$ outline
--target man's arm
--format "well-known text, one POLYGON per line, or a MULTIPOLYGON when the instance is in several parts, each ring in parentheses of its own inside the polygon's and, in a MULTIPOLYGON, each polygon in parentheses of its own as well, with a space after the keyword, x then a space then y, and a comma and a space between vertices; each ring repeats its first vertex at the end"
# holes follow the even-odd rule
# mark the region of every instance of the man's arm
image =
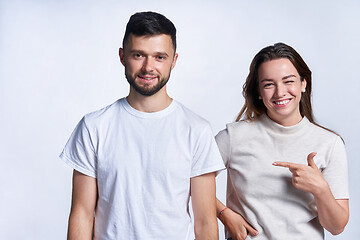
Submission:
POLYGON ((195 236, 197 240, 201 240, 204 239, 208 240, 213 239, 218 239, 218 226, 216 214, 216 192, 215 173, 209 173, 203 175, 191 178, 191 193, 192 205, 194 216, 194 220, 195 236))
POLYGON ((73 176, 73 182, 72 203, 70 215, 69 219, 68 234, 68 240, 81 240, 85 239, 89 240, 92 239, 93 231, 94 217, 94 213, 97 200, 97 184, 96 179, 83 174, 75 170, 74 169, 73 176))

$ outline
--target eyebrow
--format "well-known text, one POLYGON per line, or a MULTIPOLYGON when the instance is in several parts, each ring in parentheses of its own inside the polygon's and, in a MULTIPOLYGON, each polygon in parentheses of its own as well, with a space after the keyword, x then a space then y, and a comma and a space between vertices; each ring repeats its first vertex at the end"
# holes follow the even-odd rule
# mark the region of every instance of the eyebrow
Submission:
MULTIPOLYGON (((285 80, 289 78, 296 77, 294 74, 290 74, 290 75, 285 76, 281 79, 284 80, 285 80)), ((260 81, 261 83, 264 82, 273 81, 273 79, 264 79, 260 81)))
POLYGON ((160 56, 164 56, 169 57, 169 55, 165 52, 155 52, 154 56, 155 55, 160 56))
POLYGON ((271 79, 264 79, 259 82, 263 83, 262 82, 274 81, 271 79))
MULTIPOLYGON (((139 50, 133 49, 135 50, 131 50, 130 53, 139 53, 144 55, 148 55, 148 54, 141 50, 139 50)), ((168 57, 169 55, 165 52, 155 52, 150 55, 157 55, 166 56, 168 57)))
POLYGON ((293 74, 289 74, 291 75, 288 75, 282 78, 282 80, 285 80, 289 78, 295 77, 295 78, 297 77, 293 74))

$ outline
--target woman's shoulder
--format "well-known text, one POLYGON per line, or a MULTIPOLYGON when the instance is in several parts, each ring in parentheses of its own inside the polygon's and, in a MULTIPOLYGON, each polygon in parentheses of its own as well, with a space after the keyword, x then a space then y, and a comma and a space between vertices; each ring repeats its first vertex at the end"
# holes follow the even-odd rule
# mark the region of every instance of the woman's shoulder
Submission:
POLYGON ((325 146, 325 145, 332 146, 344 146, 344 141, 342 137, 338 134, 327 128, 317 124, 313 123, 311 123, 309 128, 308 135, 307 136, 314 141, 321 143, 325 146))
POLYGON ((241 139, 242 141, 246 139, 251 138, 255 135, 255 136, 260 134, 258 133, 262 131, 260 130, 259 121, 242 120, 239 121, 230 123, 227 124, 225 129, 219 133, 223 138, 226 134, 226 136, 231 139, 237 138, 235 139, 241 139))
POLYGON ((261 128, 260 125, 259 121, 255 120, 256 121, 246 120, 240 120, 235 122, 229 123, 226 125, 226 129, 229 135, 236 134, 236 135, 240 133, 242 135, 251 135, 256 133, 261 128))
POLYGON ((226 128, 229 129, 239 129, 252 128, 257 127, 258 123, 258 121, 244 120, 240 120, 238 121, 226 124, 226 128))
POLYGON ((338 134, 331 130, 325 127, 315 123, 310 123, 310 131, 312 134, 320 137, 320 136, 328 138, 341 138, 338 134))

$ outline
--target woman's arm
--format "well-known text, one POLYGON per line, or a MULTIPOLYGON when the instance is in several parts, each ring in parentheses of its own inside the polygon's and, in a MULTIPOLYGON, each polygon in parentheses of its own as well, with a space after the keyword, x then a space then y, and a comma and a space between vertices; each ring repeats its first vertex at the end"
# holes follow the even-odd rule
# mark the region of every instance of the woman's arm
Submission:
POLYGON ((313 159, 316 153, 310 153, 308 156, 308 165, 298 164, 287 162, 276 162, 272 165, 289 168, 293 175, 292 182, 295 187, 303 191, 309 192, 313 194, 317 208, 320 224, 327 230, 334 235, 340 234, 344 229, 349 219, 349 204, 347 199, 342 199, 336 200, 333 195, 327 182, 323 177, 321 172, 317 167, 313 159))
POLYGON ((319 220, 321 225, 331 233, 331 234, 336 235, 340 234, 344 229, 349 219, 349 199, 340 199, 336 200, 329 189, 315 197, 315 201, 318 211, 319 220))
POLYGON ((216 202, 217 213, 218 217, 225 227, 230 233, 232 237, 233 240, 243 240, 247 237, 248 233, 253 236, 255 236, 259 233, 239 214, 238 214, 225 206, 221 201, 217 199, 216 202))

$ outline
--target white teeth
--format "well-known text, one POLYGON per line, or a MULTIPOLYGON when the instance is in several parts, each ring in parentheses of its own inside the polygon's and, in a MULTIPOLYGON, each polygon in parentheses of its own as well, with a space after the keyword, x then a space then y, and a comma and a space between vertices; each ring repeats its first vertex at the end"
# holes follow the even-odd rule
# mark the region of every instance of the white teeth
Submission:
POLYGON ((282 105, 287 103, 291 100, 282 100, 284 101, 280 101, 276 102, 275 100, 275 104, 280 105, 282 105))

